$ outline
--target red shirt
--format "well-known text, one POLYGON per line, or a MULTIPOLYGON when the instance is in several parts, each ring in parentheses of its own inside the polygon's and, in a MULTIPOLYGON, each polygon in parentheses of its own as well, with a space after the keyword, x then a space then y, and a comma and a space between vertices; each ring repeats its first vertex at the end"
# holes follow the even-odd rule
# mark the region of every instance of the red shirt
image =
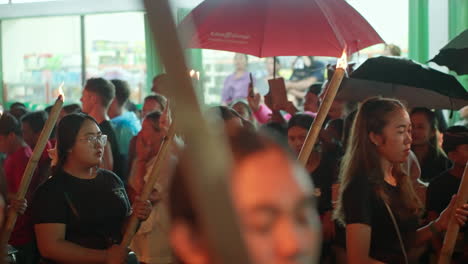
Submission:
MULTIPOLYGON (((16 152, 9 154, 4 162, 4 167, 5 175, 7 183, 7 189, 8 193, 15 193, 18 191, 24 171, 26 167, 30 157, 32 156, 32 152, 31 147, 27 146, 19 148, 16 152)), ((29 207, 24 215, 19 215, 12 233, 9 243, 15 246, 20 246, 32 241, 34 232, 33 227, 31 216, 29 207)), ((34 180, 34 174, 33 177, 34 180)))

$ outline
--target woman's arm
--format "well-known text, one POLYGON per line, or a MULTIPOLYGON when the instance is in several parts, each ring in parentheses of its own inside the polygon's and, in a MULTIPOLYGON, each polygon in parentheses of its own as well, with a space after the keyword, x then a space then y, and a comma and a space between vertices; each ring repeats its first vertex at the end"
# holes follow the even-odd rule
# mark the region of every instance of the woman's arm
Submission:
POLYGON ((449 204, 440 215, 436 220, 432 221, 427 225, 417 230, 415 244, 419 245, 423 244, 433 237, 434 234, 440 235, 443 232, 447 230, 450 220, 454 216, 458 225, 462 226, 466 223, 468 216, 468 204, 463 204, 460 208, 455 208, 457 197, 456 195, 453 195, 451 200, 449 204))
POLYGON ((372 228, 368 225, 356 223, 357 224, 350 224, 346 225, 346 244, 347 258, 348 264, 373 264, 382 263, 377 261, 370 258, 369 255, 371 235, 372 228))
MULTIPOLYGON (((65 235, 66 225, 57 223, 35 224, 35 231, 38 247, 42 257, 58 262, 70 264, 91 263, 110 263, 108 259, 110 255, 107 250, 98 250, 86 248, 65 240, 65 235)), ((126 254, 126 250, 122 248, 121 256, 122 262, 125 258, 126 254)), ((114 249, 112 256, 115 252, 115 251, 114 249)))

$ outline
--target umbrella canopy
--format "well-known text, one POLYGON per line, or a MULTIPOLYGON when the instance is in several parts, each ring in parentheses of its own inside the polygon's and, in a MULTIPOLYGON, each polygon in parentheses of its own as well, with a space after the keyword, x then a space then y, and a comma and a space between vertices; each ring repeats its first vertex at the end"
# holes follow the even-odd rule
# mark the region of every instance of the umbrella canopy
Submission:
MULTIPOLYGON (((453 98, 468 100, 468 93, 455 77, 411 60, 402 58, 380 56, 378 57, 369 59, 365 62, 351 74, 351 78, 369 80, 393 84, 397 84, 405 86, 409 86, 429 90, 453 98)), ((420 100, 424 100, 424 98, 420 98, 420 100)))
POLYGON ((372 96, 379 96, 399 99, 405 103, 409 108, 418 107, 426 107, 432 109, 449 109, 458 110, 468 104, 468 98, 464 99, 451 98, 451 97, 426 89, 403 85, 366 80, 349 78, 350 79, 344 79, 337 94, 336 99, 352 102, 360 102, 372 96))
POLYGON ((348 54, 352 53, 369 46, 384 42, 376 32, 363 17, 344 0, 205 0, 190 13, 179 25, 179 31, 188 48, 195 48, 221 50, 243 53, 261 57, 286 56, 299 56, 304 55, 340 57, 346 46, 348 54))
POLYGON ((438 55, 437 55, 432 59, 430 60, 442 66, 446 66, 450 69, 454 71, 459 75, 468 74, 468 30, 465 30, 440 50, 438 55))

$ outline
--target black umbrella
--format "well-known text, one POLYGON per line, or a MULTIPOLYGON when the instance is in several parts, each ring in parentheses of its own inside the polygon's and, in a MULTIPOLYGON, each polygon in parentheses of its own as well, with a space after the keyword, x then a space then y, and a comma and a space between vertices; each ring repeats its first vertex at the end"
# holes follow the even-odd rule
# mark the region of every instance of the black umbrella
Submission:
POLYGON ((337 95, 336 99, 352 102, 360 102, 370 97, 379 96, 399 99, 405 103, 409 108, 418 107, 426 107, 432 109, 447 109, 458 110, 468 104, 468 99, 466 100, 454 98, 429 90, 405 85, 380 82, 376 81, 348 78, 347 78, 343 80, 337 95))
POLYGON ((455 71, 459 75, 468 74, 468 30, 465 30, 451 41, 438 52, 440 53, 430 60, 442 66, 447 66, 451 70, 455 71))
MULTIPOLYGON (((468 93, 455 77, 411 60, 402 58, 380 56, 378 57, 369 59, 351 74, 351 77, 355 79, 361 79, 412 87, 424 89, 444 95, 450 98, 468 100, 468 93)), ((424 96, 418 99, 420 100, 424 100, 424 96)))

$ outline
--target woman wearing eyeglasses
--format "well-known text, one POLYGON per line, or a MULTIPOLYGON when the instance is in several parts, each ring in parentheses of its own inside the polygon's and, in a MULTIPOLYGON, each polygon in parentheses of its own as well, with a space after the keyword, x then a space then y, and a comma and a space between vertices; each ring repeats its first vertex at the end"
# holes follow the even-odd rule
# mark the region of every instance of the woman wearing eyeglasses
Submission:
POLYGON ((44 263, 123 263, 127 255, 127 249, 119 246, 127 219, 133 212, 141 220, 147 219, 151 210, 151 205, 149 201, 137 201, 132 209, 122 182, 113 172, 99 168, 107 138, 100 130, 95 120, 86 114, 79 113, 65 116, 58 125, 57 142, 57 152, 58 160, 52 177, 39 187, 33 201, 33 216, 38 247, 44 263))

